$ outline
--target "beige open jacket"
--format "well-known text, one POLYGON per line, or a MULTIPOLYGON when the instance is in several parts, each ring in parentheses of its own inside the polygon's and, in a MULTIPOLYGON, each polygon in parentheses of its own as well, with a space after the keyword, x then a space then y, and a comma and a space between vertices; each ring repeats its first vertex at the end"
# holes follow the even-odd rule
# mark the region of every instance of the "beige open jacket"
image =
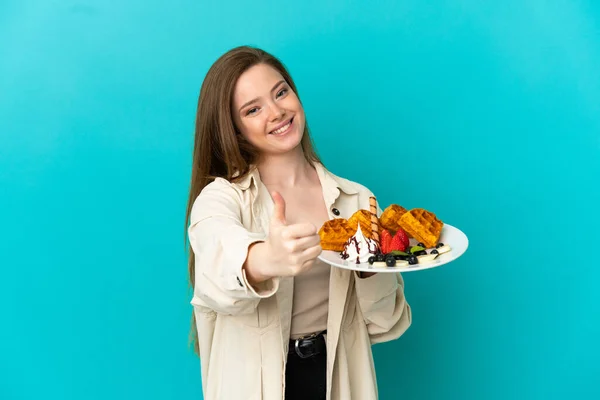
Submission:
MULTIPOLYGON (((285 391, 285 371, 290 331, 294 279, 290 277, 272 279, 256 290, 249 286, 242 268, 249 244, 266 239, 273 207, 272 199, 260 179, 258 171, 255 167, 246 177, 235 183, 219 178, 207 185, 194 203, 189 229, 189 239, 194 252, 196 269, 194 294, 191 301, 197 322, 204 400, 283 400, 285 391)), ((356 272, 332 267, 327 332, 327 400, 369 400, 378 398, 371 344, 392 340, 401 336, 411 324, 411 310, 404 296, 403 280, 400 274, 380 273, 367 278, 359 278, 356 272)), ((369 209, 369 197, 373 195, 366 187, 334 175, 320 164, 315 164, 330 218, 348 218, 360 208, 369 209), (332 212, 335 207, 340 211, 339 217, 332 212)))

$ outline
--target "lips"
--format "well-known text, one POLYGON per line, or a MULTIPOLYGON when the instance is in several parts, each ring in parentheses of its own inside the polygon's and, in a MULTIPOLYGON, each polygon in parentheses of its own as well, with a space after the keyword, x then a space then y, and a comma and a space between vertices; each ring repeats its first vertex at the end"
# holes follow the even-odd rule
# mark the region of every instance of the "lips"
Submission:
POLYGON ((271 134, 279 134, 284 132, 288 130, 293 122, 293 118, 294 120, 293 116, 291 119, 280 124, 274 129, 270 132, 268 133, 271 134))

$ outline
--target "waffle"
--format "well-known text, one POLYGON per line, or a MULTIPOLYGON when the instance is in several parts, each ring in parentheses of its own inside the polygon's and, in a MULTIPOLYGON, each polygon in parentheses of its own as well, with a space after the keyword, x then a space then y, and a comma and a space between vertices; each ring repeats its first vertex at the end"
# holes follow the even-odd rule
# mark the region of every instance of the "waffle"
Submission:
POLYGON ((415 208, 403 214, 398 221, 399 225, 408 233, 418 241, 422 243, 428 248, 435 247, 440 237, 443 222, 438 219, 435 214, 422 208, 415 208))
MULTIPOLYGON (((348 221, 352 228, 352 235, 354 235, 358 229, 358 223, 360 222, 361 231, 366 238, 372 239, 373 235, 371 221, 371 212, 365 209, 360 209, 351 216, 348 221)), ((378 225, 378 230, 380 233, 382 228, 380 222, 378 225)))
POLYGON ((345 244, 352 235, 356 232, 356 228, 353 229, 352 225, 346 219, 340 218, 336 218, 331 220, 326 221, 320 229, 319 231, 319 235, 321 239, 321 246, 323 250, 342 251, 344 250, 345 244))
POLYGON ((403 214, 408 211, 404 208, 396 204, 392 204, 383 211, 380 217, 380 223, 382 227, 391 231, 395 232, 399 230, 400 226, 398 222, 400 218, 403 214))
MULTIPOLYGON (((321 246, 323 250, 343 251, 346 243, 358 230, 358 224, 360 223, 362 233, 367 238, 373 238, 371 222, 371 215, 369 211, 362 209, 354 213, 348 220, 341 218, 336 218, 325 222, 318 232, 321 239, 321 246)), ((379 225, 379 232, 383 228, 379 225)))

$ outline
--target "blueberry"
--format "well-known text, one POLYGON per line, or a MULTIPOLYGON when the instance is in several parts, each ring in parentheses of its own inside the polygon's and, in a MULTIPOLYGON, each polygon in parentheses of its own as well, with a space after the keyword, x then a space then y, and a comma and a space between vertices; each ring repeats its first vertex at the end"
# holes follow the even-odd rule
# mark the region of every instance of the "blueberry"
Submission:
POLYGON ((379 253, 376 256, 376 260, 377 262, 381 262, 385 261, 385 256, 383 254, 379 253))
POLYGON ((426 247, 422 242, 418 242, 420 243, 417 243, 417 246, 425 248, 426 247))
POLYGON ((418 260, 416 256, 414 255, 410 256, 410 257, 408 261, 410 265, 414 265, 418 263, 418 260))
POLYGON ((386 259, 386 264, 388 267, 392 267, 395 266, 396 262, 395 258, 393 257, 389 257, 387 258, 386 259))
POLYGON ((415 256, 425 255, 428 253, 424 250, 420 250, 422 251, 419 251, 413 254, 417 255, 415 256))
POLYGON ((439 251, 436 249, 432 249, 434 250, 431 250, 430 254, 439 254, 439 251))
POLYGON ((436 248, 440 248, 440 247, 444 246, 444 243, 441 243, 441 242, 437 244, 436 247, 436 248))
POLYGON ((375 261, 376 258, 374 256, 370 256, 368 259, 368 263, 372 265, 375 261))
POLYGON ((394 255, 395 260, 408 260, 409 256, 407 255, 394 255))

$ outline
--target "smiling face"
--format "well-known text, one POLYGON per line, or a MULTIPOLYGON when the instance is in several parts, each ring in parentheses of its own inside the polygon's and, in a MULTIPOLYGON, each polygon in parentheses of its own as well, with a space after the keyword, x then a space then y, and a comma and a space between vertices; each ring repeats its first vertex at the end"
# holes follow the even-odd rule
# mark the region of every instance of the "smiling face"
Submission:
POLYGON ((237 81, 234 91, 232 108, 233 118, 236 126, 245 139, 258 149, 261 154, 281 154, 294 150, 300 146, 305 126, 305 120, 303 108, 297 96, 279 72, 267 64, 258 64, 245 71, 237 81))

